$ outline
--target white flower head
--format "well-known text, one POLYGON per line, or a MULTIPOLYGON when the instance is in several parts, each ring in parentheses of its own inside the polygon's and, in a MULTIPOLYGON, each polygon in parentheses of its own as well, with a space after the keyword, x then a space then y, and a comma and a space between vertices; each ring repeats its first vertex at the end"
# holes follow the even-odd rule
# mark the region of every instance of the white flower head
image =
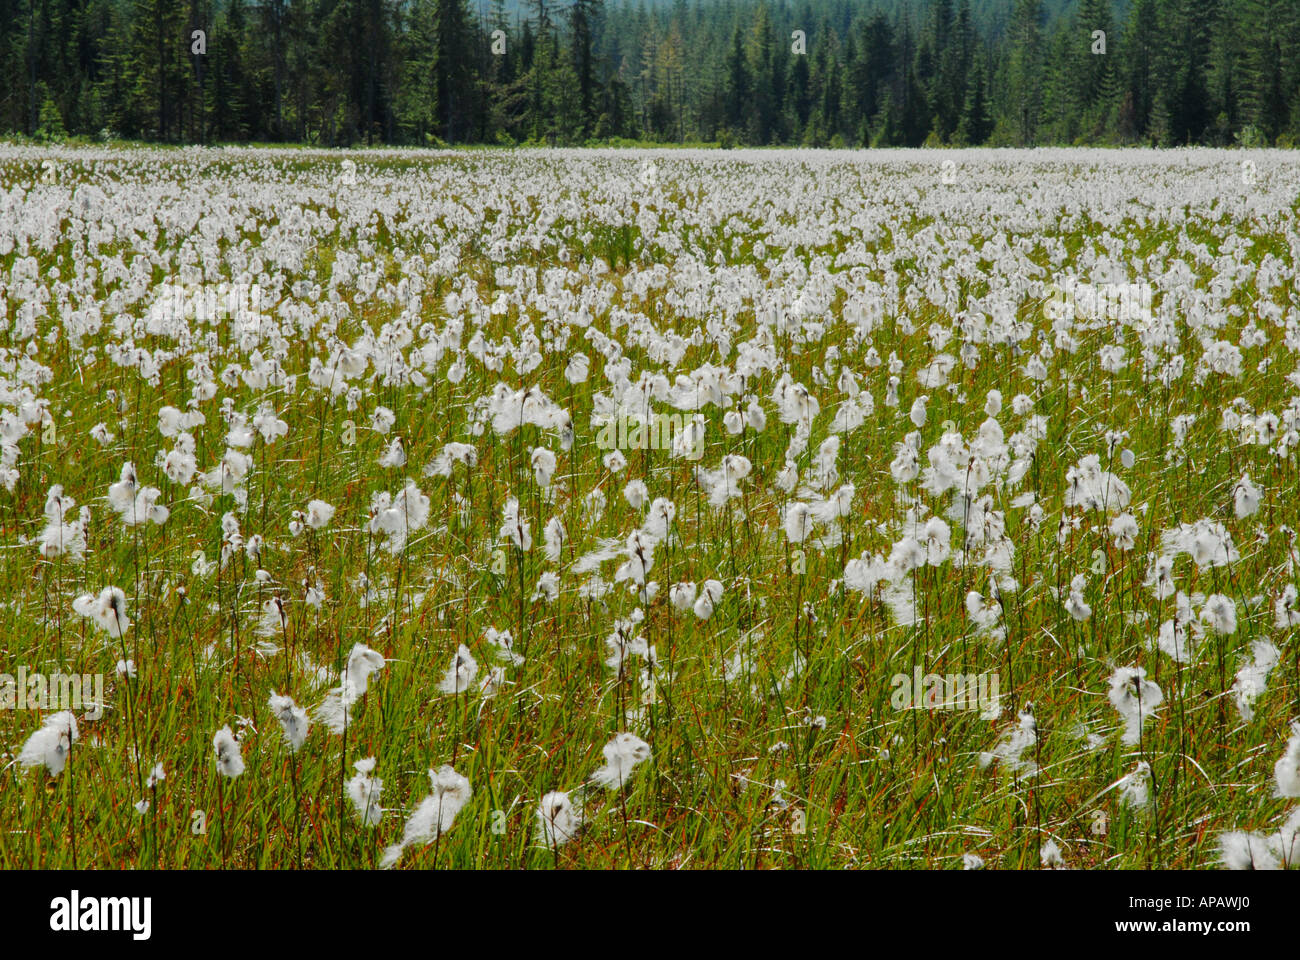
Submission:
POLYGON ((51 776, 57 777, 63 770, 72 744, 79 739, 79 729, 74 715, 69 711, 61 711, 47 716, 42 727, 30 736, 19 753, 17 762, 26 769, 44 765, 51 776))
POLYGON ((723 587, 720 581, 713 579, 708 579, 703 582, 693 608, 696 617, 702 620, 708 620, 712 615, 723 594, 723 587))
POLYGON ((338 734, 343 732, 350 721, 350 709, 366 693, 369 677, 384 667, 385 661, 382 654, 358 642, 352 649, 339 686, 331 690, 315 712, 316 719, 324 723, 331 732, 338 734))
POLYGON ((635 767, 653 756, 649 744, 633 734, 624 732, 619 734, 602 748, 606 764, 594 772, 591 779, 594 783, 612 790, 620 788, 626 783, 635 767))
POLYGON ((72 604, 74 612, 93 621, 96 625, 114 639, 120 639, 132 625, 126 613, 126 595, 119 587, 106 587, 98 595, 84 594, 76 598, 72 604))
POLYGON ((1284 753, 1275 763, 1274 772, 1277 797, 1300 798, 1300 722, 1292 722, 1291 727, 1292 734, 1287 743, 1284 753))
POLYGON ((454 819, 471 797, 472 789, 469 780, 455 771, 450 765, 444 765, 428 772, 433 790, 409 817, 405 825, 401 842, 387 848, 380 862, 381 868, 390 868, 396 864, 405 848, 419 841, 430 843, 452 828, 454 819))
POLYGON ((677 611, 683 613, 691 609, 695 602, 697 587, 693 581, 684 581, 672 585, 669 589, 669 598, 672 605, 677 611))
POLYGON ((232 779, 241 775, 245 769, 240 747, 231 730, 230 725, 225 725, 214 735, 213 742, 214 753, 218 769, 221 775, 232 779))
POLYGON ((438 686, 439 693, 448 694, 457 694, 468 690, 478 673, 478 663, 466 645, 460 644, 458 649, 438 686))
POLYGON ((1038 771, 1037 762, 1022 755, 1037 744, 1037 732, 1036 721, 1033 711, 1033 705, 1029 702, 1019 714, 1016 725, 1001 737, 992 750, 981 752, 977 758, 980 768, 987 768, 997 761, 1006 771, 1027 777, 1036 775, 1038 771))
POLYGON ((272 691, 269 698, 269 707, 280 723, 286 740, 289 744, 291 751, 296 752, 304 744, 309 728, 309 723, 306 711, 297 705, 292 698, 286 695, 279 695, 272 691))
POLYGON ((1065 862, 1061 851, 1057 843, 1053 840, 1049 839, 1042 846, 1040 852, 1040 856, 1042 867, 1046 869, 1053 869, 1065 867, 1065 862))
POLYGON ((1234 511, 1237 518, 1241 519, 1255 514, 1259 509, 1261 497, 1261 491, 1253 482, 1248 473, 1244 473, 1234 488, 1234 511))
POLYGON ((1121 779, 1118 784, 1119 795, 1121 804, 1135 808, 1142 808, 1147 804, 1149 797, 1149 790, 1151 778, 1151 767, 1146 761, 1140 761, 1134 770, 1121 779))
POLYGON ((407 459, 400 437, 394 437, 384 452, 378 459, 378 464, 382 467, 392 469, 400 468, 406 465, 407 459))
POLYGON ((1272 838, 1262 834, 1243 831, 1231 831, 1221 835, 1219 839, 1220 861, 1226 868, 1234 870, 1279 870, 1281 865, 1273 850, 1272 838))
POLYGON ((346 784, 346 791, 355 811, 363 826, 375 826, 381 821, 383 813, 379 800, 383 787, 383 780, 372 776, 376 762, 375 756, 355 761, 354 768, 357 772, 346 784))
POLYGON ((552 791, 543 796, 536 812, 539 841, 552 848, 565 844, 574 838, 584 823, 583 808, 580 800, 572 797, 568 792, 552 791))
POLYGON ((312 529, 317 530, 322 529, 329 524, 335 513, 335 508, 324 501, 318 499, 314 499, 308 502, 305 518, 306 525, 312 529))
POLYGON ((1116 669, 1110 680, 1109 700, 1124 720, 1125 726, 1122 742, 1127 745, 1136 745, 1140 740, 1142 724, 1155 713, 1157 708, 1163 700, 1163 693, 1155 683, 1146 679, 1146 670, 1140 667, 1121 667, 1116 669))

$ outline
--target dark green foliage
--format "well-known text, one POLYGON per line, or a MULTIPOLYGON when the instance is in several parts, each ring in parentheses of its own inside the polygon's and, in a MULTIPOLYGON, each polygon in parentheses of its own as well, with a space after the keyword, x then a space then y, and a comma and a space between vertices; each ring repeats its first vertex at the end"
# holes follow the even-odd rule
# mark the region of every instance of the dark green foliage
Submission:
POLYGON ((883 145, 1181 144, 1293 143, 1300 139, 1300 4, 1293 0, 651 0, 117 0, 0 0, 0 131, 38 137, 113 135, 169 142, 257 141, 322 143, 582 143, 625 139, 736 144, 883 145), (195 30, 206 33, 206 54, 192 51, 195 30), (1105 33, 1105 54, 1095 52, 1094 31, 1105 33))

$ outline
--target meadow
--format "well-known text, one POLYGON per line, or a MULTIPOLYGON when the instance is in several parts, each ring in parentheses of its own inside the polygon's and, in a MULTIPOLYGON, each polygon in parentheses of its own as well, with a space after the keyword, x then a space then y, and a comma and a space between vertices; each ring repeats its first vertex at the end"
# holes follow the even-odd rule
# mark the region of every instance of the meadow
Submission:
POLYGON ((1275 150, 806 151, 177 149, 0 147, 0 868, 1279 868, 1300 860, 1300 478, 1299 155, 1275 150))

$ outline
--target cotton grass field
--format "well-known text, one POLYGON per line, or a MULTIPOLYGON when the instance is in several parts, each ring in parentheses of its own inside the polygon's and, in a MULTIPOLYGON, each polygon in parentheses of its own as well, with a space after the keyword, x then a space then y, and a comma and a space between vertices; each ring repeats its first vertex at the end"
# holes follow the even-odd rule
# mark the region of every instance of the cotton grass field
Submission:
POLYGON ((734 152, 55 149, 0 146, 0 557, 0 868, 1276 868, 1300 860, 1300 544, 1299 156, 1243 151, 734 152))

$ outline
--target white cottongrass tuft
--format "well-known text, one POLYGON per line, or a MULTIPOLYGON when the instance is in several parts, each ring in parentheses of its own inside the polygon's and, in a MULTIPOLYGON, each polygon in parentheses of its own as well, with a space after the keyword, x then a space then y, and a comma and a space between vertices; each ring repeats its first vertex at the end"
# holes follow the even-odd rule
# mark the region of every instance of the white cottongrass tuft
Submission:
POLYGON ((1226 868, 1234 870, 1277 870, 1282 867, 1275 851, 1274 838, 1263 834, 1244 831, 1230 831, 1219 837, 1220 861, 1226 868))
POLYGON ((408 461, 400 437, 394 437, 384 452, 378 459, 378 463, 381 467, 393 469, 403 467, 408 461))
POLYGON ((552 517, 544 527, 544 543, 547 560, 554 563, 561 559, 564 544, 567 538, 566 530, 561 520, 557 517, 552 517))
POLYGON ((680 613, 684 613, 692 608, 695 602, 697 587, 693 581, 685 581, 671 585, 669 589, 669 598, 674 609, 680 613))
POLYGON ((438 685, 439 692, 445 694, 458 694, 469 689, 478 673, 478 664, 471 652, 463 643, 458 649, 442 679, 438 685))
POLYGON ((711 617, 717 604, 721 599, 723 592, 723 585, 715 579, 708 579, 703 582, 698 596, 693 606, 696 617, 704 621, 711 617))
POLYGON ((1127 745, 1134 745, 1139 742, 1143 723, 1154 714, 1163 699, 1163 693, 1154 682, 1146 680, 1145 668, 1138 667, 1121 667, 1116 669, 1110 680, 1109 700, 1121 716, 1125 725, 1122 742, 1127 745))
POLYGON ((562 791, 552 791, 543 796, 536 812, 538 841, 552 848, 563 845, 573 839, 584 824, 584 817, 581 801, 562 791))
POLYGON ((1280 652, 1276 646, 1265 640, 1255 640, 1252 644, 1253 660, 1238 671, 1231 690, 1241 718, 1248 722, 1254 718, 1254 705, 1266 690, 1268 677, 1270 673, 1280 660, 1280 652))
POLYGON ((130 628, 131 622, 126 613, 126 596, 120 588, 111 586, 105 588, 97 595, 83 594, 75 598, 72 605, 74 612, 93 621, 98 628, 105 631, 111 638, 120 639, 130 628))
POLYGON ((1234 511, 1237 518, 1242 519, 1257 513, 1260 505, 1261 491, 1253 482, 1248 473, 1244 473, 1234 489, 1234 511))
POLYGON ((787 539, 792 543, 802 543, 811 530, 813 522, 813 514, 809 505, 805 503, 796 501, 787 505, 784 512, 783 526, 787 539))
POLYGON ((391 868, 397 863, 405 849, 417 842, 424 841, 426 845, 450 829, 456 816, 469 800, 473 792, 469 780, 459 774, 449 765, 442 765, 436 770, 427 771, 434 791, 422 802, 406 821, 401 842, 386 848, 379 866, 384 869, 391 868))
POLYGON ((1061 851, 1057 843, 1053 840, 1049 839, 1042 846, 1040 852, 1040 861, 1044 869, 1055 869, 1065 867, 1065 862, 1061 851))
POLYGON ((517 498, 511 497, 505 503, 502 510, 502 521, 499 531, 499 537, 510 542, 521 551, 528 552, 532 546, 532 540, 529 521, 520 514, 520 506, 517 498))
POLYGON ((232 779, 241 775, 245 769, 245 765, 241 753, 240 745, 233 735, 229 725, 225 725, 214 735, 213 742, 214 753, 218 769, 221 775, 232 779))
POLYGON ((1300 797, 1300 722, 1292 722, 1291 726, 1292 734, 1287 743, 1284 753, 1276 762, 1274 768, 1274 777, 1276 785, 1276 793, 1277 797, 1294 798, 1300 797))
POLYGON ((308 503, 305 518, 306 525, 312 529, 317 530, 322 529, 330 523, 335 513, 335 507, 322 500, 314 499, 308 503))
POLYGON ((111 509, 118 514, 123 514, 131 510, 134 504, 138 486, 136 473, 133 463, 127 461, 121 469, 119 481, 109 486, 107 498, 111 509))
POLYGON ((517 666, 523 663, 525 659, 522 655, 515 651, 513 645, 513 638, 510 630, 498 631, 493 627, 488 627, 484 633, 484 640, 492 649, 493 654, 499 659, 512 665, 517 666))
POLYGON ((636 766, 651 758, 651 748, 645 741, 633 734, 625 732, 619 734, 602 748, 606 763, 593 773, 591 779, 595 784, 612 790, 620 788, 627 782, 636 766))
POLYGON ((1275 627, 1280 630, 1285 630, 1300 625, 1300 593, 1295 584, 1288 583, 1274 604, 1275 627))
POLYGON ((306 711, 295 703, 291 696, 277 694, 273 689, 269 698, 269 707, 280 723, 286 740, 292 752, 297 752, 305 742, 309 729, 309 723, 306 711))
POLYGON ((47 717, 42 727, 33 733, 25 743, 18 756, 17 762, 26 769, 44 765, 51 776, 57 777, 63 770, 72 744, 79 739, 79 731, 75 716, 69 711, 60 711, 47 717))
POLYGON ((1236 632, 1237 626, 1237 616, 1235 603, 1233 599, 1223 594, 1211 594, 1206 598, 1200 613, 1200 621, 1212 632, 1219 635, 1230 635, 1236 632))
POLYGON ((1117 784, 1121 804, 1135 808, 1145 807, 1149 798, 1149 790, 1151 778, 1151 767, 1146 761, 1140 761, 1135 769, 1120 780, 1117 784))
POLYGON ((981 768, 987 768, 996 761, 1008 772, 1026 777, 1035 775, 1039 770, 1034 760, 1022 757, 1026 750, 1033 748, 1037 742, 1037 727, 1031 704, 1027 704, 1018 717, 1017 724, 1001 738, 991 751, 984 751, 979 754, 978 761, 981 768))
POLYGON ((477 453, 476 448, 468 444, 457 442, 452 442, 445 445, 443 449, 425 469, 425 474, 429 476, 451 477, 455 462, 460 462, 466 465, 467 470, 473 470, 477 465, 477 453))
POLYGON ((378 803, 383 787, 383 780, 372 776, 376 763, 376 757, 369 757, 354 762, 354 768, 357 772, 345 785, 346 792, 363 826, 374 826, 380 823, 384 811, 378 803))
POLYGON ((341 684, 329 692, 324 701, 315 711, 315 717, 332 732, 338 734, 343 732, 350 721, 351 707, 366 693, 369 676, 383 668, 385 661, 382 655, 363 644, 358 643, 352 648, 341 684))

